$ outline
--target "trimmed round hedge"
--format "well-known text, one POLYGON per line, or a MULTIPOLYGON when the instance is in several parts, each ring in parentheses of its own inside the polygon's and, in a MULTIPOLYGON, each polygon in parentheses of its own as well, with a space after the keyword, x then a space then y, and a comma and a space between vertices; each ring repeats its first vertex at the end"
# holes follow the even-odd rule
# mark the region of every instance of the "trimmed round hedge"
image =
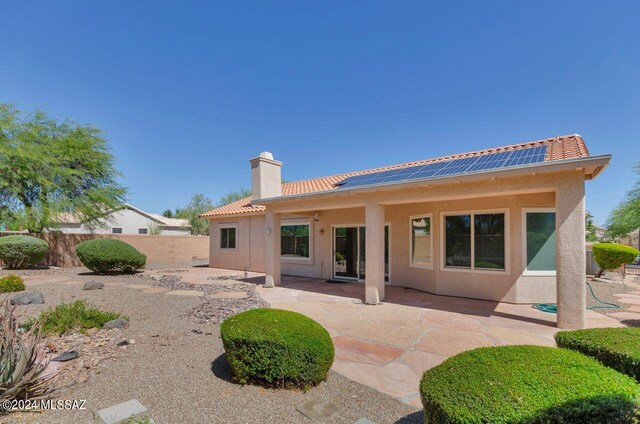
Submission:
POLYGON ((0 278, 0 293, 5 293, 25 291, 26 287, 23 278, 17 275, 7 275, 0 278))
POLYGON ((640 328, 597 328, 592 329, 569 331, 563 331, 556 333, 555 338, 556 342, 559 347, 570 349, 595 358, 605 365, 617 370, 634 378, 640 383, 640 328))
POLYGON ((419 387, 425 411, 425 422, 439 424, 468 423, 636 423, 640 418, 640 386, 634 380, 579 353, 564 349, 535 346, 503 346, 474 349, 452 357, 424 373, 419 387))
POLYGON ((328 372, 334 360, 334 347, 328 331, 315 321, 299 313, 277 309, 261 308, 243 312, 228 318, 222 323, 220 331, 228 362, 236 380, 240 383, 254 383, 270 386, 307 388, 326 380, 328 372))
POLYGON ((30 267, 36 265, 44 259, 49 246, 47 242, 41 239, 35 237, 20 235, 0 237, 0 257, 6 269, 17 269, 30 267))
POLYGON ((640 253, 638 250, 630 246, 613 243, 593 243, 592 248, 594 258, 601 270, 598 275, 601 275, 603 270, 614 270, 625 264, 632 263, 640 253))
POLYGON ((114 239, 92 239, 76 245, 76 252, 78 257, 84 266, 99 274, 117 272, 129 273, 143 267, 146 262, 146 256, 130 245, 122 241, 114 239))

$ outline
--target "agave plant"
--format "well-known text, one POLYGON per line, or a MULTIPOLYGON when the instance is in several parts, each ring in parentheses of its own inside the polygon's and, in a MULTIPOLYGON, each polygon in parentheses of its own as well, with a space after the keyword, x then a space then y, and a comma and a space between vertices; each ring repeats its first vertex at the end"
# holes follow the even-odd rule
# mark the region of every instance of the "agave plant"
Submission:
POLYGON ((41 341, 40 325, 36 323, 26 332, 17 325, 16 306, 10 304, 9 299, 5 299, 0 305, 0 402, 15 399, 37 399, 46 397, 50 392, 51 381, 52 377, 43 375, 48 363, 44 345, 41 341))

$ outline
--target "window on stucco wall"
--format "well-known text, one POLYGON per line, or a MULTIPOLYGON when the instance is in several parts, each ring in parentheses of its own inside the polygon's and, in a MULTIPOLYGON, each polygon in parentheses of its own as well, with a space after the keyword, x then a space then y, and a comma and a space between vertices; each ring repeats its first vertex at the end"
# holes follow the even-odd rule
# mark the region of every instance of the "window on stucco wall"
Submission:
POLYGON ((281 256, 285 258, 301 258, 308 259, 310 256, 310 224, 300 224, 296 225, 281 225, 281 256))
POLYGON ((411 217, 410 221, 411 241, 411 266, 430 268, 432 265, 432 242, 431 215, 426 216, 411 217))
POLYGON ((225 227, 220 229, 220 249, 236 249, 236 227, 225 227))
POLYGON ((505 213, 476 213, 448 215, 444 217, 444 247, 445 259, 444 264, 446 268, 459 268, 473 270, 489 270, 504 271, 506 267, 506 260, 505 213))
POLYGON ((530 210, 525 212, 525 228, 526 238, 525 253, 526 267, 525 272, 530 275, 554 275, 556 270, 555 216, 555 211, 534 211, 530 210))

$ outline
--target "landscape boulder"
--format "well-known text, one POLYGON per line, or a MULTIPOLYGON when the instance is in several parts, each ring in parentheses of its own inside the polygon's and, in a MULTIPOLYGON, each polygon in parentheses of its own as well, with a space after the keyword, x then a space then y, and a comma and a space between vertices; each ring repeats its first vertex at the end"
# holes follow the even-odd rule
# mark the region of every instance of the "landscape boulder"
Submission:
POLYGON ((44 295, 40 292, 22 292, 13 296, 10 303, 13 305, 21 305, 40 304, 44 304, 44 295))

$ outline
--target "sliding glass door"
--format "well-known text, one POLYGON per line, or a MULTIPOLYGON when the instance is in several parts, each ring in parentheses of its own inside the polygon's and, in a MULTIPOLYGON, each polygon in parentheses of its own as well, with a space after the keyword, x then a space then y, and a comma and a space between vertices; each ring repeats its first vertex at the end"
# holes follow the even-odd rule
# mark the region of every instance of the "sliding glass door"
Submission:
MULTIPOLYGON (((366 264, 366 232, 364 226, 346 226, 344 227, 334 227, 333 235, 334 241, 334 271, 333 278, 340 279, 359 281, 364 281, 366 264)), ((385 225, 385 281, 388 281, 389 271, 389 227, 385 225)))

